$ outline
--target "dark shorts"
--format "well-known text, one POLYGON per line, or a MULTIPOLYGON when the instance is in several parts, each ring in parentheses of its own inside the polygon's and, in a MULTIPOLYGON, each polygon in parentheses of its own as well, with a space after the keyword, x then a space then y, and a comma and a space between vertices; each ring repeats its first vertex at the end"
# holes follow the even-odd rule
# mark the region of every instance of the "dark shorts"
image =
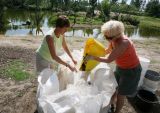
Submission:
POLYGON ((138 65, 137 67, 130 69, 123 69, 117 66, 116 69, 115 73, 115 77, 117 81, 118 85, 118 94, 122 95, 126 95, 127 96, 132 95, 136 93, 137 88, 140 78, 141 72, 142 70, 141 65, 138 65))

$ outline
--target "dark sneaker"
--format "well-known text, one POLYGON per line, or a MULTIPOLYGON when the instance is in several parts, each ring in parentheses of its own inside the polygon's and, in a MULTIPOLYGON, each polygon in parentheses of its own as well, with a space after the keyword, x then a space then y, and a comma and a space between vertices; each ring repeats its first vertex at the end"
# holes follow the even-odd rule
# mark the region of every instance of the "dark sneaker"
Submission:
POLYGON ((115 108, 113 104, 111 104, 109 109, 108 112, 109 113, 114 113, 115 112, 115 108))

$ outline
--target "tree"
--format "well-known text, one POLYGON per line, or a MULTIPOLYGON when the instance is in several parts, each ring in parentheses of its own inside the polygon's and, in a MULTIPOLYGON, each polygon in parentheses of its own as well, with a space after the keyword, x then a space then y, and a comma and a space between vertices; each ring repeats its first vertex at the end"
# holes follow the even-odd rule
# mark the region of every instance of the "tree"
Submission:
POLYGON ((111 4, 113 4, 117 3, 118 0, 111 0, 111 4))
POLYGON ((133 5, 137 8, 140 9, 141 6, 143 2, 142 0, 131 0, 131 5, 133 5))
POLYGON ((122 0, 121 4, 126 4, 127 0, 122 0))
POLYGON ((101 4, 102 8, 102 14, 103 12, 105 16, 109 17, 110 11, 110 5, 109 0, 103 0, 101 4))
POLYGON ((60 1, 56 0, 49 0, 50 4, 50 9, 56 10, 57 11, 59 5, 58 2, 60 1))
POLYGON ((89 1, 91 8, 90 12, 92 17, 95 16, 94 12, 95 8, 97 5, 97 0, 89 0, 89 1))
POLYGON ((79 2, 78 1, 74 1, 74 4, 73 2, 72 6, 74 13, 74 21, 72 26, 76 24, 76 21, 77 17, 76 19, 77 15, 78 14, 76 14, 80 8, 79 7, 79 2))
POLYGON ((155 1, 151 1, 147 4, 145 12, 152 16, 159 17, 160 17, 160 2, 157 0, 153 0, 155 1))
POLYGON ((41 29, 42 25, 43 21, 42 23, 44 17, 44 13, 42 13, 35 11, 35 19, 34 23, 36 26, 36 35, 39 35, 40 31, 44 36, 43 30, 41 29))
POLYGON ((70 2, 70 0, 64 0, 65 9, 68 10, 70 2))
POLYGON ((4 2, 5 4, 4 0, 1 0, 0 5, 1 10, 0 11, 0 33, 1 31, 4 32, 5 30, 5 25, 4 12, 4 2))

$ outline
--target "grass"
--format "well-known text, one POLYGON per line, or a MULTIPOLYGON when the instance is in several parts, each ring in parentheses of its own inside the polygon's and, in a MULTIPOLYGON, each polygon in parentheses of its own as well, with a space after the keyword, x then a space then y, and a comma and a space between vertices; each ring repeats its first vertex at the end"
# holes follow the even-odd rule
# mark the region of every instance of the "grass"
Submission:
MULTIPOLYGON (((147 32, 151 30, 149 29, 152 29, 160 30, 160 18, 156 18, 147 16, 139 16, 133 15, 133 17, 134 17, 139 20, 140 20, 140 24, 139 26, 150 30, 147 31, 147 32)), ((76 18, 76 23, 79 24, 85 24, 92 23, 94 25, 101 25, 103 24, 102 19, 98 18, 99 17, 94 17, 93 20, 90 18, 85 18, 85 16, 83 15, 77 15, 76 18)), ((53 25, 54 24, 57 17, 56 15, 51 17, 50 17, 49 21, 50 25, 53 25)), ((74 16, 72 15, 73 16, 68 16, 71 23, 72 25, 74 22, 74 16)), ((131 25, 126 25, 125 27, 129 28, 133 28, 133 26, 131 25)))
POLYGON ((140 27, 148 27, 153 28, 159 30, 160 30, 160 18, 149 17, 145 16, 135 16, 139 21, 140 19, 140 27))
MULTIPOLYGON (((101 24, 100 25, 104 22, 100 21, 102 20, 97 17, 93 18, 93 20, 90 18, 86 18, 83 16, 79 15, 77 16, 76 16, 76 24, 86 24, 91 23, 95 25, 99 24, 97 25, 101 24)), ((55 21, 57 17, 55 16, 53 16, 49 18, 49 24, 51 27, 54 23, 55 25, 55 21)), ((72 26, 73 22, 74 24, 74 19, 75 17, 73 16, 68 16, 72 26)))
POLYGON ((0 69, 0 71, 3 73, 0 73, 4 75, 2 76, 6 76, 5 77, 13 79, 17 81, 22 81, 27 79, 32 75, 30 73, 25 70, 26 68, 27 70, 27 65, 21 61, 19 60, 14 60, 10 62, 9 62, 7 66, 3 69, 0 69))
MULTIPOLYGON (((160 18, 157 18, 145 16, 138 16, 134 15, 133 17, 138 18, 136 19, 140 20, 140 25, 139 26, 144 28, 153 29, 160 30, 160 18)), ((93 18, 93 19, 92 21, 90 17, 90 19, 88 18, 84 19, 84 17, 79 17, 78 15, 77 19, 77 23, 80 24, 87 24, 88 22, 92 22, 92 24, 98 25, 96 24, 100 25, 104 24, 103 23, 101 19, 97 17, 93 18)), ((133 28, 133 26, 131 25, 126 25, 127 28, 133 28)), ((72 17, 71 21, 73 19, 72 17)))

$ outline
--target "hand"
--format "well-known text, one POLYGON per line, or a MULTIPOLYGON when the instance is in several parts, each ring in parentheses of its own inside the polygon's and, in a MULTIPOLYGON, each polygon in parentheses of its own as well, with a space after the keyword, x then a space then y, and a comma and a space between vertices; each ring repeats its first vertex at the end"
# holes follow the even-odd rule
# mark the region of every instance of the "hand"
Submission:
POLYGON ((88 55, 87 54, 84 58, 84 61, 93 60, 94 60, 94 56, 88 55))
POLYGON ((76 62, 73 58, 72 60, 75 65, 77 64, 77 60, 76 62))
POLYGON ((77 72, 77 69, 76 68, 71 66, 72 65, 68 65, 68 67, 73 73, 74 71, 77 72))

